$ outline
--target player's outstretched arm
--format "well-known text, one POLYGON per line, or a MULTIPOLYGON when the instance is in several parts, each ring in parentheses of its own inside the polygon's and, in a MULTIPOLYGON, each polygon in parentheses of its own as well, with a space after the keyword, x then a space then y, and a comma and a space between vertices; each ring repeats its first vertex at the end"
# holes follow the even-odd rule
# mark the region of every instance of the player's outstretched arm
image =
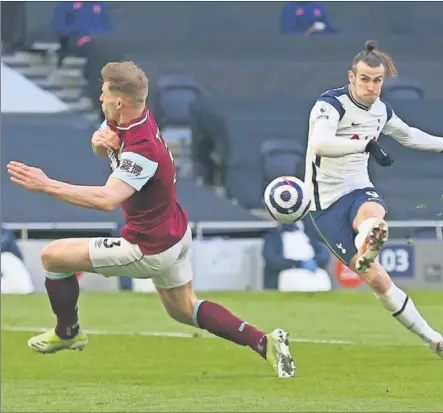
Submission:
POLYGON ((409 147, 413 149, 424 150, 439 152, 443 152, 443 138, 431 135, 417 128, 411 127, 403 121, 394 113, 392 113, 392 117, 386 124, 381 132, 392 137, 404 146, 409 147))
POLYGON ((135 193, 136 191, 133 187, 117 178, 111 176, 104 186, 85 186, 73 185, 58 181, 52 180, 44 192, 54 197, 78 206, 106 211, 111 211, 117 208, 123 202, 135 193))
POLYGON ((106 211, 110 211, 116 208, 124 201, 134 194, 136 190, 133 186, 115 177, 110 177, 104 186, 87 186, 73 185, 69 184, 49 178, 41 169, 29 166, 19 162, 11 161, 7 167, 8 172, 11 176, 11 181, 29 190, 39 192, 45 193, 69 203, 83 207, 106 211))

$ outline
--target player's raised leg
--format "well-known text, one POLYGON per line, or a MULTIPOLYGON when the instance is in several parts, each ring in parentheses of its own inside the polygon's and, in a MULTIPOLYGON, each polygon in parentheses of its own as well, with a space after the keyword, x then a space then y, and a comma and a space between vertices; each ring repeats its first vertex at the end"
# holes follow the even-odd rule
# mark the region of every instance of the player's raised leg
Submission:
POLYGON ((41 353, 52 353, 62 350, 68 350, 83 349, 87 342, 87 337, 80 329, 77 311, 77 303, 79 295, 79 283, 74 273, 78 271, 94 272, 89 256, 89 239, 61 239, 51 243, 42 250, 42 262, 46 272, 45 285, 52 309, 57 318, 56 327, 42 334, 30 338, 27 344, 30 348, 41 353))
POLYGON ((204 329, 215 335, 240 345, 249 347, 269 362, 280 378, 293 377, 295 373, 295 365, 289 350, 288 333, 279 328, 268 334, 244 321, 219 304, 211 301, 197 299, 194 293, 191 280, 187 284, 177 287, 168 289, 156 287, 166 310, 170 316, 179 322, 204 329))
MULTIPOLYGON (((385 208, 378 202, 366 202, 361 205, 353 222, 353 227, 357 234, 355 244, 358 250, 358 257, 356 261, 355 266, 358 272, 367 272, 377 258, 384 245, 388 238, 388 225, 384 219, 386 212, 385 208)), ((372 192, 377 199, 379 197, 377 193, 372 192)))

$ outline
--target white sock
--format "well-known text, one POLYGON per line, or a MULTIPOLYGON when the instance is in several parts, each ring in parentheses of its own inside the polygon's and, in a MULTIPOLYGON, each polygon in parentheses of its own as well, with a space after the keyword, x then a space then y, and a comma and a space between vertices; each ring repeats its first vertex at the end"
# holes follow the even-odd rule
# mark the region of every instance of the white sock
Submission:
POLYGON ((380 301, 387 310, 391 312, 395 319, 408 329, 420 337, 426 342, 434 341, 438 341, 442 339, 442 335, 432 329, 415 307, 413 302, 404 291, 403 291, 394 284, 391 287, 386 293, 377 295, 380 301))
POLYGON ((378 218, 368 218, 362 222, 358 228, 358 233, 355 239, 355 245, 357 249, 359 249, 363 243, 369 232, 373 224, 377 219, 378 218))

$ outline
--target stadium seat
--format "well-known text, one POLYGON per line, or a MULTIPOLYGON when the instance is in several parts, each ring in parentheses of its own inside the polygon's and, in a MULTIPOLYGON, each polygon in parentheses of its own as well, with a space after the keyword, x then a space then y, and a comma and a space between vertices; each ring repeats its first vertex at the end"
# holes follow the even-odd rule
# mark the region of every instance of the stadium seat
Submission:
POLYGON ((154 88, 155 101, 152 106, 155 115, 159 126, 171 152, 175 159, 177 171, 180 176, 193 176, 192 147, 192 132, 190 126, 190 107, 201 93, 201 89, 198 83, 193 79, 184 75, 168 75, 160 78, 154 88))
POLYGON ((190 120, 190 106, 200 94, 202 91, 198 83, 193 79, 184 75, 170 75, 161 77, 156 85, 159 102, 161 107, 162 115, 160 122, 164 127, 178 126, 177 127, 189 126, 190 120))
POLYGON ((424 99, 424 92, 420 85, 418 81, 408 78, 395 78, 393 79, 387 79, 385 82, 382 96, 386 99, 424 99))
POLYGON ((261 145, 262 186, 263 191, 270 181, 279 176, 288 175, 295 176, 300 175, 300 167, 304 160, 305 150, 301 144, 295 140, 275 140, 273 139, 264 141, 261 145))

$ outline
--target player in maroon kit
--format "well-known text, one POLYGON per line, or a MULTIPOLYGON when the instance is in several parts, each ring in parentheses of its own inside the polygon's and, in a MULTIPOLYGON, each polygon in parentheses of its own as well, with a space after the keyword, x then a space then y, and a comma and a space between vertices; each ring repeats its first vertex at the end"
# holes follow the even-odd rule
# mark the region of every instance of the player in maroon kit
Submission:
POLYGON ((68 184, 47 177, 42 170, 13 161, 7 165, 12 181, 30 190, 45 193, 64 201, 83 207, 109 211, 121 206, 127 222, 118 238, 63 239, 52 242, 42 251, 42 263, 47 272, 45 284, 53 311, 57 317, 56 328, 29 339, 28 346, 41 353, 52 353, 67 349, 83 349, 88 339, 80 328, 77 313, 79 286, 75 271, 98 273, 108 277, 125 275, 136 278, 151 278, 169 315, 179 322, 195 326, 243 346, 248 346, 270 362, 279 377, 294 377, 295 366, 289 350, 288 334, 279 328, 267 334, 237 317, 220 305, 213 302, 198 300, 194 293, 192 281, 193 277, 190 256, 192 237, 186 214, 176 200, 176 178, 174 161, 152 115, 146 105, 148 82, 146 75, 132 62, 118 62, 105 65, 101 71, 103 83, 101 101, 106 121, 92 137, 92 146, 97 155, 109 158, 113 172, 104 186, 81 186, 68 184))

